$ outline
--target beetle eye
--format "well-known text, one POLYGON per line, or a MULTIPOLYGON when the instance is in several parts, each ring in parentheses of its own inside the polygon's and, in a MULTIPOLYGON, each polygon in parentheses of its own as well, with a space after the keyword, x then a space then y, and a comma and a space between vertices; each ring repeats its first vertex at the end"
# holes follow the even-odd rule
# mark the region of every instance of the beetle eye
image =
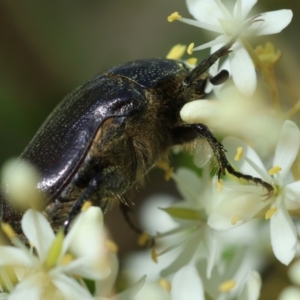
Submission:
POLYGON ((229 72, 226 70, 221 70, 218 74, 213 77, 212 77, 209 79, 212 84, 215 85, 219 85, 225 82, 229 77, 229 72))

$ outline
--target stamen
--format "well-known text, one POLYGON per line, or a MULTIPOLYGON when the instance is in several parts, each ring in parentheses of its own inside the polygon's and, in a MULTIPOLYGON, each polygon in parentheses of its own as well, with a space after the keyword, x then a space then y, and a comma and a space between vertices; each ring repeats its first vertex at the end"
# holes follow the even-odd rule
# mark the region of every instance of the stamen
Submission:
POLYGON ((228 292, 232 290, 236 285, 236 281, 232 279, 230 280, 225 281, 219 285, 219 291, 222 292, 228 292))
POLYGON ((275 213, 276 213, 277 209, 278 208, 274 207, 270 209, 266 212, 265 217, 266 220, 270 219, 275 213))
POLYGON ((109 251, 115 253, 119 252, 118 251, 118 246, 115 242, 111 240, 107 240, 106 243, 106 245, 109 251))
POLYGON ((167 21, 168 19, 168 22, 172 22, 181 18, 182 18, 181 14, 180 16, 178 12, 176 12, 172 13, 169 17, 168 15, 167 21))
POLYGON ((64 266, 68 265, 69 263, 75 259, 75 258, 72 254, 68 253, 66 253, 62 258, 60 262, 61 265, 64 266))
POLYGON ((234 159, 235 161, 239 161, 241 158, 243 154, 243 148, 242 147, 238 147, 237 149, 237 153, 234 159))
POLYGON ((221 179, 220 178, 217 182, 217 192, 221 192, 223 190, 224 186, 223 180, 221 179))
POLYGON ((151 256, 152 260, 156 263, 158 263, 158 256, 156 250, 153 248, 151 252, 151 256))
POLYGON ((83 205, 81 209, 82 212, 85 212, 88 208, 92 206, 92 202, 90 201, 86 201, 83 205))
POLYGON ((2 289, 2 291, 7 291, 11 292, 16 284, 18 283, 18 279, 15 272, 14 268, 10 266, 1 266, 0 271, 0 282, 2 289))
POLYGON ((168 280, 164 278, 160 278, 158 282, 159 284, 164 290, 169 291, 171 290, 171 284, 168 280))
POLYGON ((197 63, 197 58, 189 58, 188 60, 187 58, 187 63, 191 65, 196 65, 197 63))
POLYGON ((235 215, 231 220, 231 224, 234 225, 240 220, 241 220, 241 217, 239 215, 235 215))
POLYGON ((282 169, 282 168, 278 166, 275 166, 268 171, 269 175, 271 175, 271 176, 275 174, 280 172, 282 169))
POLYGON ((168 59, 178 60, 183 56, 186 49, 186 46, 181 44, 178 44, 173 47, 172 48, 169 52, 166 57, 168 59))
POLYGON ((11 240, 15 239, 17 236, 16 232, 13 229, 8 223, 2 223, 2 228, 3 232, 7 235, 7 237, 11 240))
POLYGON ((190 56, 193 52, 194 46, 194 43, 192 43, 188 46, 187 51, 187 52, 190 56))
POLYGON ((146 232, 145 232, 141 234, 138 239, 138 245, 142 247, 143 246, 147 245, 149 240, 151 239, 148 233, 146 232))

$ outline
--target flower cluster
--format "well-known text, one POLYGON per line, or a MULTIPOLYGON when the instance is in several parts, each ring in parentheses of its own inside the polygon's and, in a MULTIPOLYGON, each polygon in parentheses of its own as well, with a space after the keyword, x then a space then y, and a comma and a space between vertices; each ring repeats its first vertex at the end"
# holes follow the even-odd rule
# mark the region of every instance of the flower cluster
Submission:
MULTIPOLYGON (((2 224, 3 231, 11 243, 0 245, 0 299, 62 299, 181 300, 185 299, 256 300, 264 295, 264 278, 266 270, 273 269, 278 265, 291 266, 288 275, 294 286, 283 287, 267 298, 285 300, 298 299, 300 295, 299 233, 300 191, 300 129, 291 119, 299 111, 299 105, 292 107, 288 113, 283 114, 274 67, 282 56, 270 42, 253 49, 249 41, 250 37, 279 33, 290 23, 293 15, 291 10, 286 9, 249 16, 257 0, 237 0, 231 11, 223 0, 186 0, 188 9, 194 20, 181 17, 177 12, 169 16, 168 21, 177 20, 218 34, 212 41, 196 47, 192 43, 188 48, 188 53, 208 48, 214 53, 234 37, 234 42, 223 64, 218 61, 209 70, 210 76, 216 75, 220 70, 227 69, 232 78, 220 86, 213 86, 209 83, 206 88, 217 100, 196 99, 184 105, 180 113, 182 120, 190 124, 202 123, 225 136, 222 142, 226 151, 226 157, 235 170, 235 176, 212 177, 208 163, 203 167, 203 157, 210 157, 204 140, 195 146, 194 157, 195 165, 201 166, 203 170, 180 168, 173 173, 167 165, 160 164, 176 184, 182 200, 174 202, 166 197, 155 197, 165 207, 157 213, 158 202, 151 200, 152 209, 147 208, 142 216, 142 221, 150 220, 146 226, 156 241, 151 249, 132 254, 124 263, 128 281, 137 282, 118 295, 113 287, 119 270, 115 244, 109 238, 103 223, 102 211, 95 207, 89 207, 81 212, 66 235, 61 231, 54 233, 51 226, 42 214, 32 209, 27 210, 22 219, 22 229, 28 244, 21 241, 8 224, 2 224), (267 93, 258 88, 259 77, 264 81, 267 93)), ((38 209, 37 204, 41 202, 35 188, 38 176, 32 168, 23 164, 17 171, 4 171, 6 185, 2 187, 15 205, 27 209, 22 203, 38 209)), ((167 58, 178 58, 178 54, 172 51, 167 58)), ((193 62, 188 59, 187 63, 191 66, 193 62)))

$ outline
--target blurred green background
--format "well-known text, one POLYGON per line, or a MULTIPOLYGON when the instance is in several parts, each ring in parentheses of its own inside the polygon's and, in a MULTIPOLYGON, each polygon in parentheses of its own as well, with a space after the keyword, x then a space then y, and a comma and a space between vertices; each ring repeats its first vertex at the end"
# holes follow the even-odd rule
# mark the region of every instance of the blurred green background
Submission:
MULTIPOLYGON (((179 43, 187 44, 194 42, 198 45, 210 40, 203 31, 179 22, 168 23, 166 17, 174 11, 179 11, 184 17, 189 17, 184 0, 72 0, 49 1, 27 0, 0 0, 0 7, 0 146, 0 163, 13 156, 17 156, 21 153, 43 121, 61 99, 73 89, 95 75, 115 65, 135 59, 154 57, 164 57, 173 45, 179 43)), ((253 45, 270 40, 283 51, 283 58, 277 68, 282 98, 289 103, 297 101, 300 95, 299 74, 299 62, 300 44, 299 39, 300 17, 300 3, 294 0, 278 1, 261 0, 261 11, 291 8, 294 12, 294 17, 290 26, 286 28, 276 41, 271 37, 255 40, 253 45)), ((163 179, 163 172, 157 170, 158 176, 150 175, 149 183, 136 197, 138 203, 148 195, 154 192, 163 192, 166 188, 174 194, 174 185, 170 182, 167 186, 163 179)), ((122 242, 118 241, 125 252, 129 250, 131 242, 136 239, 136 235, 124 235, 121 215, 118 211, 108 218, 108 222, 117 240, 118 231, 126 239, 122 242)), ((209 51, 196 52, 200 59, 208 55, 209 51)))

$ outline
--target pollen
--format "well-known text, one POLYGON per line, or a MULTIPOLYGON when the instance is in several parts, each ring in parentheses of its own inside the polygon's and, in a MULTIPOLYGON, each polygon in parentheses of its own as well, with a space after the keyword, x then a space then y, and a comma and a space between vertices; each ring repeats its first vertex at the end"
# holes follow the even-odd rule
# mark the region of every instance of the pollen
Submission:
POLYGON ((238 147, 237 149, 237 153, 235 157, 234 158, 235 161, 239 161, 241 158, 243 154, 243 148, 242 147, 238 147))
POLYGON ((107 240, 106 243, 106 245, 109 251, 115 253, 119 252, 118 251, 118 246, 115 242, 111 240, 107 240))
POLYGON ((15 238, 16 238, 17 235, 11 226, 7 223, 2 223, 2 229, 3 231, 11 241, 12 240, 15 238))
POLYGON ((158 263, 158 255, 156 250, 155 249, 154 247, 151 252, 151 256, 152 260, 156 263, 158 263))
POLYGON ((276 213, 277 209, 278 208, 274 207, 270 209, 266 212, 265 217, 266 220, 270 219, 275 213, 276 213))
POLYGON ((66 253, 62 258, 60 262, 61 265, 64 266, 68 265, 69 263, 75 259, 75 258, 72 254, 68 253, 66 253))
POLYGON ((219 291, 222 292, 228 292, 232 290, 236 285, 236 281, 232 279, 230 280, 225 281, 219 285, 219 291))
POLYGON ((275 166, 268 171, 269 175, 271 175, 271 176, 275 174, 280 172, 282 169, 282 168, 278 166, 275 166))
POLYGON ((194 43, 192 43, 188 46, 187 51, 187 52, 190 56, 193 52, 194 46, 194 43))
POLYGON ((168 16, 167 20, 169 21, 167 22, 172 22, 181 18, 182 18, 181 14, 180 16, 178 12, 176 12, 172 13, 172 14, 168 16))
POLYGON ((236 216, 232 217, 231 222, 232 225, 235 225, 240 219, 241 221, 241 217, 238 215, 234 215, 236 216))
POLYGON ((150 237, 148 233, 146 232, 144 232, 139 236, 138 241, 138 245, 141 246, 146 246, 144 245, 148 244, 148 242, 150 239, 150 237))
POLYGON ((178 45, 173 46, 171 50, 169 52, 166 57, 168 59, 178 60, 183 56, 185 52, 187 47, 186 46, 181 44, 176 44, 178 45))
POLYGON ((187 63, 191 65, 196 65, 197 63, 197 58, 193 58, 195 57, 187 59, 187 63))
POLYGON ((82 212, 85 212, 88 208, 92 206, 92 202, 90 201, 86 201, 83 205, 81 209, 82 212))
POLYGON ((224 186, 223 180, 221 179, 217 181, 217 191, 220 192, 223 190, 224 186))
POLYGON ((167 279, 163 278, 160 278, 158 282, 159 284, 164 290, 169 291, 171 290, 171 284, 167 279))

